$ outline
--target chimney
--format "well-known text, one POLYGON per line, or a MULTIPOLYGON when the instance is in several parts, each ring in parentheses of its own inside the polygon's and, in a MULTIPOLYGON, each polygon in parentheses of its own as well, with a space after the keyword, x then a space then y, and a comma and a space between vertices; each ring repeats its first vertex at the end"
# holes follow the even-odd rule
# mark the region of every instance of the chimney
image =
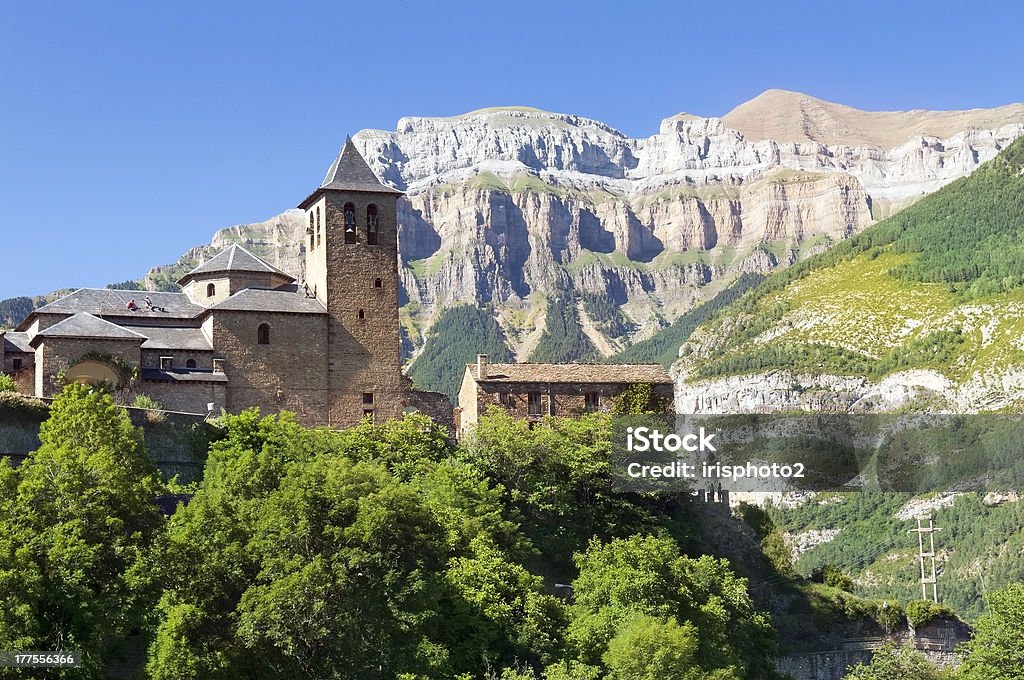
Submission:
POLYGON ((487 378, 488 359, 488 355, 484 354, 478 354, 477 359, 477 380, 483 380, 487 378))

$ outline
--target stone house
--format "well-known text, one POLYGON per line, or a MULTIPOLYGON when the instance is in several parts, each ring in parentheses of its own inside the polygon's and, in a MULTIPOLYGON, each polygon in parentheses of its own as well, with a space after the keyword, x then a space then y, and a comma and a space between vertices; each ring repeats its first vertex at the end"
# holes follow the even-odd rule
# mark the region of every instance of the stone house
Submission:
POLYGON ((68 382, 107 383, 129 395, 145 394, 169 409, 188 413, 237 412, 256 405, 264 414, 292 410, 305 425, 350 426, 364 418, 389 419, 415 409, 450 424, 452 408, 444 394, 416 391, 402 372, 398 307, 398 266, 396 202, 401 192, 381 183, 348 139, 323 181, 300 205, 308 219, 305 284, 236 244, 229 247, 180 278, 181 292, 152 292, 83 288, 32 312, 13 331, 0 335, 0 366, 16 380, 23 393, 50 398, 68 382))
POLYGON ((666 412, 672 412, 673 382, 666 369, 660 364, 554 364, 532 363, 489 363, 487 355, 479 355, 476 364, 467 364, 460 388, 456 413, 456 426, 460 436, 477 424, 480 416, 494 405, 520 418, 536 421, 550 415, 578 416, 590 412, 604 412, 610 409, 615 398, 630 386, 639 383, 652 385, 653 396, 666 398, 666 412))

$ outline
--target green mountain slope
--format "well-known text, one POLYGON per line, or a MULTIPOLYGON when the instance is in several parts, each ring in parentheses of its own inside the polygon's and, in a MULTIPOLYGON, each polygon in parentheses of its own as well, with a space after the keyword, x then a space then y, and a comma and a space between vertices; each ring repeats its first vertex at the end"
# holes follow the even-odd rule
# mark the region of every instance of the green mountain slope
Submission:
POLYGON ((743 294, 765 279, 761 274, 743 273, 731 284, 712 298, 680 316, 671 325, 652 336, 629 347, 607 359, 608 363, 660 363, 668 367, 678 360, 680 346, 685 342, 699 325, 713 318, 719 311, 738 299, 743 294))
MULTIPOLYGON (((917 537, 906 532, 916 526, 915 520, 896 514, 912 499, 909 493, 826 493, 798 508, 769 510, 773 520, 792 537, 815 531, 834 531, 835 537, 800 554, 795 564, 797 572, 808 575, 832 563, 852 576, 855 582, 854 592, 862 596, 897 600, 904 603, 921 597, 917 537)), ((1011 582, 1024 580, 1024 565, 1018 557, 1024 550, 1024 504, 1017 502, 994 504, 982 494, 964 494, 957 497, 948 496, 948 506, 941 503, 934 513, 934 524, 943 530, 936 534, 936 561, 939 574, 938 591, 940 601, 971 620, 984 609, 984 592, 1004 587, 1011 582)))
POLYGON ((695 332, 684 351, 688 355, 681 365, 689 381, 783 370, 804 375, 862 376, 876 379, 906 369, 930 369, 953 389, 988 379, 1024 362, 1024 238, 1024 138, 966 178, 954 182, 907 209, 818 255, 774 275, 695 332))
POLYGON ((463 305, 446 310, 430 329, 424 352, 417 357, 408 370, 408 375, 419 388, 445 392, 455 402, 466 364, 475 360, 478 353, 486 353, 494 363, 512 361, 512 355, 506 344, 501 328, 489 311, 468 305, 463 305))

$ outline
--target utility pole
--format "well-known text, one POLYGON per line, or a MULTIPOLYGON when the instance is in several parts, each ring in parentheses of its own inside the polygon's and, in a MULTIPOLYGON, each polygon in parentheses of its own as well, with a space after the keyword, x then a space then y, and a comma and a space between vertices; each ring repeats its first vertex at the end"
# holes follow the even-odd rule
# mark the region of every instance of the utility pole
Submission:
POLYGON ((922 600, 928 600, 927 585, 931 584, 931 600, 937 603, 937 577, 935 559, 934 532, 943 530, 938 527, 934 527, 932 517, 928 515, 927 517, 917 516, 917 529, 911 529, 906 533, 917 533, 919 540, 919 551, 920 579, 922 590, 922 600), (925 558, 930 559, 930 575, 926 574, 925 558), (928 552, 925 551, 924 537, 927 533, 929 540, 928 552), (927 526, 923 525, 923 520, 927 520, 927 526))

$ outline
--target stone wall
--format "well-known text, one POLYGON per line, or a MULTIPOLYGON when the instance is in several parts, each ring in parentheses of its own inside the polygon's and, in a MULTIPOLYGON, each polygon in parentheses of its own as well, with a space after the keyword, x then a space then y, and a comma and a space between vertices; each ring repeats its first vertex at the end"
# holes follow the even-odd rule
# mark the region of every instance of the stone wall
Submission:
POLYGON ((54 337, 44 339, 37 348, 35 358, 37 366, 35 384, 35 396, 50 397, 59 392, 62 387, 57 378, 62 371, 75 364, 86 355, 99 355, 112 357, 130 366, 140 366, 140 349, 141 339, 114 340, 110 339, 79 339, 54 337))
POLYGON ((324 425, 327 411, 327 320, 324 315, 214 310, 214 341, 219 355, 224 357, 224 371, 227 376, 226 407, 229 412, 236 413, 253 406, 259 407, 262 413, 269 414, 285 410, 295 412, 300 422, 307 425, 324 425), (270 325, 270 344, 264 345, 257 344, 257 327, 264 322, 270 325))
MULTIPOLYGON (((493 384, 477 385, 477 413, 484 414, 490 406, 497 406, 519 418, 539 417, 547 415, 577 417, 593 410, 600 412, 609 412, 616 397, 624 390, 628 388, 628 384, 616 385, 604 384, 584 385, 574 384, 518 383, 506 385, 497 385, 493 384), (539 393, 541 406, 539 415, 529 413, 529 393, 539 393), (587 409, 587 394, 597 395, 599 402, 596 409, 587 409)), ((654 391, 655 396, 668 397, 669 407, 665 412, 671 412, 672 385, 655 385, 654 391)))
POLYGON ((135 385, 132 391, 133 395, 143 394, 155 400, 167 410, 202 415, 207 414, 207 404, 214 403, 214 414, 219 414, 221 409, 226 408, 227 404, 226 383, 202 382, 183 382, 142 380, 135 385))
MULTIPOLYGON (((201 478, 207 443, 218 436, 218 432, 206 423, 202 417, 173 414, 162 414, 129 408, 128 413, 133 423, 143 428, 147 451, 163 475, 168 478, 176 474, 183 483, 201 478)), ((17 464, 40 446, 39 435, 40 426, 48 416, 48 405, 34 400, 10 400, 6 398, 0 401, 0 457, 9 457, 17 464)))
POLYGON ((174 369, 184 369, 188 360, 195 360, 197 369, 212 370, 214 353, 212 350, 201 351, 189 350, 143 349, 141 355, 141 365, 145 368, 159 369, 161 357, 171 357, 174 369))

